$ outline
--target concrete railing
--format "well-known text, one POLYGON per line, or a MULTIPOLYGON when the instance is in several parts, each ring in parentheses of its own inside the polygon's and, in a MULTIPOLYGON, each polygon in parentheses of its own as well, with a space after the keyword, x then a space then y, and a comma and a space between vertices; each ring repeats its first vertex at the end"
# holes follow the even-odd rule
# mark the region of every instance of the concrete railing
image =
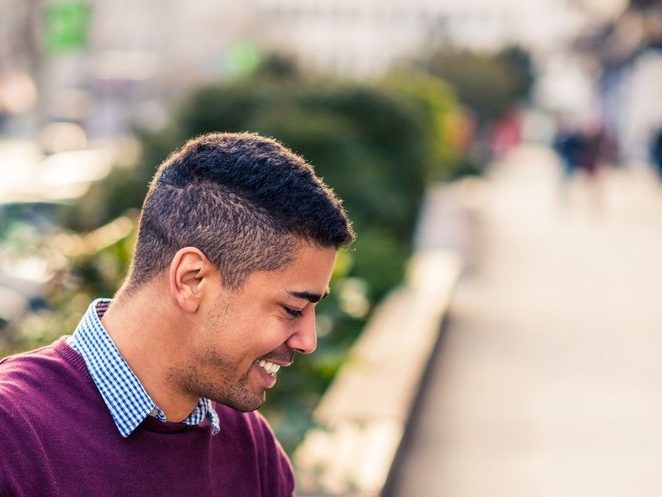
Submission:
POLYGON ((366 328, 353 347, 347 360, 314 413, 319 427, 310 432, 294 454, 294 460, 297 476, 297 496, 378 496, 382 491, 398 449, 423 376, 437 340, 442 319, 450 301, 451 293, 461 271, 461 258, 453 251, 418 252, 412 260, 404 286, 391 294, 375 311, 366 328))
POLYGON ((296 451, 293 458, 297 477, 297 495, 301 497, 375 497, 381 494, 402 440, 416 397, 439 335, 443 318, 447 310, 454 287, 464 269, 471 268, 475 261, 480 207, 485 199, 484 184, 479 180, 467 179, 456 183, 434 186, 427 193, 416 234, 416 251, 402 287, 396 290, 379 305, 315 412, 317 428, 310 431, 296 451))

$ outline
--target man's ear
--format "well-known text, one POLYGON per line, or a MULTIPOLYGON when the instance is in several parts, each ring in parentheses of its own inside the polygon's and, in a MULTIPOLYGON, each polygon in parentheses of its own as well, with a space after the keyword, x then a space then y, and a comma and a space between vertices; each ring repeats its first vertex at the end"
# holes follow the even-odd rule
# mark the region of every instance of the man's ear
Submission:
POLYGON ((177 252, 171 261, 169 273, 169 283, 170 293, 173 300, 180 308, 186 312, 195 312, 198 308, 202 299, 204 290, 206 288, 205 279, 209 277, 211 269, 213 266, 204 254, 198 249, 194 247, 184 247, 177 252))

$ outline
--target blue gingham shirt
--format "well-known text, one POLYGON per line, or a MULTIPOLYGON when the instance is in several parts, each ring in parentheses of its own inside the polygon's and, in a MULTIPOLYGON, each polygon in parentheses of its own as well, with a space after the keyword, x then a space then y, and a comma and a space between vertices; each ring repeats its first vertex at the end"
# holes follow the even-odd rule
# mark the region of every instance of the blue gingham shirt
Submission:
MULTIPOLYGON (((123 437, 128 437, 147 416, 151 415, 162 421, 166 421, 166 415, 154 402, 122 356, 100 321, 111 301, 107 299, 96 299, 89 307, 72 336, 68 338, 68 344, 81 355, 93 380, 105 402, 118 429, 123 437)), ((218 416, 213 408, 209 399, 200 398, 195 408, 183 422, 189 425, 196 425, 206 419, 212 424, 212 434, 217 434, 220 429, 218 416)))

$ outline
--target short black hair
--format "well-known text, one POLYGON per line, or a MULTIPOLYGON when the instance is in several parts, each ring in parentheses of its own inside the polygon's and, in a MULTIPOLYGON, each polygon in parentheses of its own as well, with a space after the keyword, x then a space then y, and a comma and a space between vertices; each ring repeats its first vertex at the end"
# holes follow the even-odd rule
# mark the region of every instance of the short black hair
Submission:
POLYGON ((195 246, 220 269, 224 286, 239 289, 250 273, 260 270, 276 270, 290 262, 299 243, 303 241, 322 247, 342 248, 354 240, 353 230, 339 199, 315 174, 311 166, 302 158, 273 139, 250 133, 211 133, 191 140, 161 164, 152 181, 141 211, 135 252, 127 286, 128 290, 137 289, 167 268, 176 252, 185 246, 195 246))

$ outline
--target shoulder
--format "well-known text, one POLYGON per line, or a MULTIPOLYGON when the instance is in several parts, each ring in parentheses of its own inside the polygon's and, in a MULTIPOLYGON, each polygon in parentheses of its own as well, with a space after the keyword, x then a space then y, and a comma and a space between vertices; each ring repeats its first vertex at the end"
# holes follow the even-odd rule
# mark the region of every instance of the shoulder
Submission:
POLYGON ((66 360, 78 355, 67 343, 67 336, 63 336, 50 344, 39 348, 20 353, 18 353, 0 358, 0 376, 16 369, 21 369, 30 364, 44 364, 66 360))
POLYGON ((54 465, 67 460, 63 455, 72 452, 72 447, 78 449, 80 438, 86 434, 86 421, 95 422, 88 414, 98 412, 107 415, 100 407, 103 403, 88 374, 81 356, 67 344, 63 338, 48 346, 20 354, 10 356, 0 360, 0 459, 0 495, 23 495, 10 489, 27 489, 24 495, 40 495, 38 488, 53 477, 54 465), (29 479, 24 478, 26 474, 32 475, 29 479))
POLYGON ((245 447, 250 447, 256 461, 260 477, 263 483, 262 488, 269 489, 269 495, 284 497, 293 495, 294 485, 294 476, 292 467, 289 459, 263 415, 256 411, 246 413, 237 411, 226 406, 215 404, 214 406, 219 415, 222 438, 230 439, 245 447))
POLYGON ((0 360, 0 438, 3 448, 0 452, 0 495, 9 488, 18 488, 20 474, 31 470, 30 459, 35 459, 35 452, 40 445, 41 435, 39 427, 49 411, 49 397, 53 396, 49 372, 58 361, 53 345, 31 351, 6 357, 0 360))
POLYGON ((81 376, 85 372, 84 361, 72 348, 67 345, 65 339, 61 338, 52 344, 35 350, 9 356, 0 360, 0 397, 4 398, 19 390, 23 393, 35 391, 46 393, 51 382, 60 380, 64 377, 75 376, 81 376))
POLYGON ((34 384, 38 377, 42 375, 42 371, 46 365, 50 362, 53 351, 51 346, 47 346, 42 348, 14 355, 8 356, 0 360, 0 398, 2 398, 4 403, 14 401, 14 395, 24 391, 27 388, 34 384))
POLYGON ((27 352, 6 357, 0 361, 0 416, 4 417, 8 416, 16 421, 18 412, 27 419, 37 420, 54 414, 50 407, 59 407, 63 409, 71 409, 71 400, 77 400, 86 390, 85 386, 92 381, 87 375, 84 363, 78 354, 66 344, 65 339, 61 338, 51 345, 27 352))

